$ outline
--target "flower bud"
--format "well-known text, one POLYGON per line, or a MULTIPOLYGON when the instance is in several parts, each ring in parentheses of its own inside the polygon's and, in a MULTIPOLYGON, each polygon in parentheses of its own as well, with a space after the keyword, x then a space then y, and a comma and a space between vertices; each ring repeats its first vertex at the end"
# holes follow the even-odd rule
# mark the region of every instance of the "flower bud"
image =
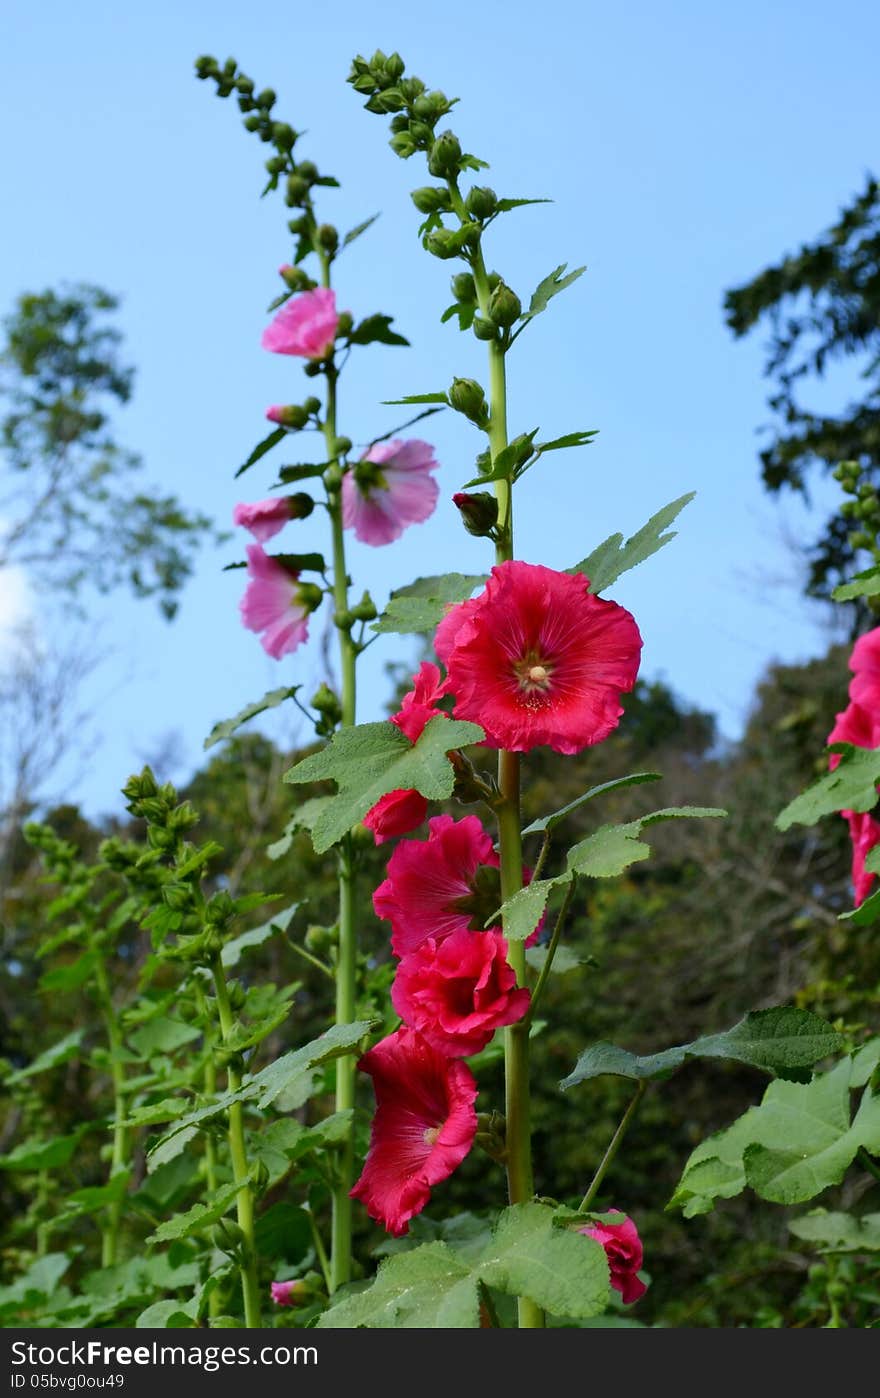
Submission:
POLYGON ((429 149, 434 141, 434 134, 433 127, 427 123, 414 118, 409 122, 409 130, 412 137, 417 145, 425 149, 429 149))
POLYGON ((168 907, 176 911, 184 911, 189 907, 192 897, 192 890, 188 884, 182 883, 169 883, 162 886, 162 899, 168 907))
POLYGON ((322 372, 322 362, 315 360, 309 360, 303 367, 304 374, 308 377, 318 377, 322 372))
POLYGON ((477 298, 475 283, 472 274, 466 272, 457 274, 451 279, 451 291, 457 301, 468 303, 474 303, 477 298))
POLYGON ((318 226, 316 233, 318 243, 323 250, 331 255, 335 253, 338 247, 339 241, 338 230, 331 224, 326 223, 318 226))
POLYGON ((299 206, 308 195, 310 186, 307 180, 300 173, 295 173, 288 176, 285 195, 286 203, 291 207, 299 206))
POLYGON ((314 511, 314 499, 304 492, 298 492, 286 498, 291 519, 305 519, 314 511))
MULTIPOLYGON (((238 104, 239 110, 243 113, 251 112, 255 108, 256 104, 250 95, 243 95, 238 97, 238 104)), ((258 117, 258 126, 260 121, 258 117)))
POLYGON ((235 1011, 240 1011, 244 1006, 246 998, 246 993, 243 987, 239 981, 232 981, 227 984, 227 989, 230 1006, 235 1011))
POLYGON ((403 159, 408 159, 414 154, 418 148, 416 142, 408 130, 396 133, 390 138, 389 143, 391 148, 397 156, 403 159))
POLYGON ((393 52, 387 59, 385 63, 385 71, 393 80, 397 81, 403 74, 405 70, 405 64, 401 57, 397 52, 393 52))
POLYGON ((319 178, 319 172, 317 167, 314 162, 307 160, 299 163, 298 170, 302 177, 312 184, 319 178))
POLYGON ((468 533, 476 537, 490 537, 498 523, 498 501, 492 493, 485 491, 470 493, 461 492, 453 495, 453 502, 459 510, 464 526, 468 533))
POLYGON ((252 1183, 255 1194, 259 1197, 265 1193, 270 1181, 270 1171, 264 1160, 258 1160, 252 1168, 252 1183))
POLYGON ((288 123, 276 122, 272 124, 272 139, 278 148, 287 151, 292 150, 298 135, 288 123))
POLYGON ((270 87, 262 91, 256 99, 258 105, 268 111, 275 103, 276 99, 276 93, 270 87))
POLYGON ((491 294, 488 305, 489 315, 496 324, 508 329, 518 320, 522 313, 522 307, 519 297, 502 281, 500 281, 491 294))
POLYGON ((481 220, 489 218, 496 211, 498 200, 495 191, 487 187, 474 187, 469 192, 465 201, 468 212, 475 218, 481 220))
POLYGON ((286 166, 286 158, 280 155, 276 155, 268 159, 265 163, 265 167, 268 172, 273 175, 282 174, 286 166))
POLYGON ((424 91, 425 85, 423 81, 415 76, 408 78, 404 78, 399 84, 400 89, 407 102, 415 102, 424 91))
POLYGON ((338 929, 320 925, 314 924, 309 926, 305 934, 304 941, 307 949, 317 956, 325 954, 338 942, 338 929))
POLYGON ((407 113, 402 112, 392 117, 389 127, 392 133, 397 133, 409 131, 410 119, 407 113))
POLYGON ((426 186, 412 191, 411 198, 417 210, 424 214, 447 211, 451 209, 451 201, 449 192, 446 188, 438 186, 426 186))
POLYGON ((335 492, 340 489, 342 480, 342 469, 334 462, 324 471, 322 479, 326 489, 330 492, 335 492))
POLYGON ((374 93, 365 105, 367 110, 380 115, 386 115, 400 112, 405 104, 403 96, 397 88, 392 87, 382 91, 374 93))
POLYGON ((230 1219, 224 1217, 215 1226, 212 1231, 212 1242, 217 1249, 232 1257, 246 1240, 244 1232, 237 1223, 230 1219))
POLYGON ((448 392, 449 399, 451 406, 480 428, 488 422, 489 412, 482 386, 473 379, 455 378, 448 392))
POLYGON ((365 591, 357 605, 352 608, 352 614, 358 621, 368 622, 376 619, 378 612, 375 604, 369 592, 365 591))
POLYGON ((337 457, 345 456, 352 450, 352 442, 350 438, 344 436, 340 436, 334 439, 333 448, 333 455, 337 457))
POLYGON ((429 153, 428 166, 431 175, 437 177, 455 176, 459 173, 462 151, 458 139, 452 131, 444 131, 434 142, 429 153))
POLYGON ((472 329, 475 336, 478 340, 485 341, 493 341, 497 336, 498 327, 494 322, 477 314, 474 319, 472 325, 472 329))
POLYGON ((254 81, 244 74, 239 74, 236 80, 236 86, 239 92, 249 96, 253 94, 254 88, 254 81))
POLYGON ((280 426, 295 430, 302 430, 308 422, 308 414, 303 406, 295 405, 271 406, 266 415, 269 420, 275 422, 280 426))
POLYGON ((317 610, 323 602, 324 593, 322 588, 316 584, 308 582, 300 582, 298 586, 298 599, 301 605, 311 612, 317 610))
POLYGON ((205 79, 213 75, 219 71, 216 59, 211 56, 205 55, 198 57, 195 61, 195 68, 196 76, 200 79, 205 79))
POLYGON ((849 542, 854 549, 867 549, 871 547, 874 541, 870 535, 864 531, 856 531, 849 534, 849 542))
POLYGON ((321 405, 321 401, 317 397, 311 396, 305 399, 303 406, 304 409, 311 417, 319 412, 321 405))
POLYGON ((350 311, 343 311, 338 315, 337 330, 337 336, 345 336, 349 335, 353 327, 353 319, 350 311))
POLYGON ((425 247, 433 255, 445 260, 461 255, 465 248, 471 240, 471 229, 479 230, 479 225, 473 223, 454 230, 440 228, 430 233, 425 240, 425 247))
POLYGON ((243 124, 248 131, 255 132, 259 130, 262 124, 263 117, 256 115, 251 115, 246 118, 243 124))
POLYGON ((333 719, 338 722, 342 714, 340 701, 337 695, 326 683, 322 683, 310 701, 312 707, 318 712, 333 719))

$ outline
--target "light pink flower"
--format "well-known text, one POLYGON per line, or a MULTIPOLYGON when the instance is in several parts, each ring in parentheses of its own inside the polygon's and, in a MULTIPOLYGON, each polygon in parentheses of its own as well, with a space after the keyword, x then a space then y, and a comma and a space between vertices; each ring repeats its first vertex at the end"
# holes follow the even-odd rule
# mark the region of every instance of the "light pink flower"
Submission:
POLYGON ((308 637, 308 616, 313 608, 313 599, 305 595, 297 572, 290 570, 277 560, 266 555, 259 543, 247 547, 248 586, 239 606, 244 627, 261 634, 261 643, 265 651, 276 660, 292 652, 308 637))
POLYGON ((233 511, 233 524, 247 528, 261 545, 277 534, 291 518, 288 500, 284 497, 273 497, 253 503, 237 503, 233 511))
POLYGON ((264 349, 277 353, 293 355, 315 360, 323 360, 331 352, 335 339, 339 318, 336 308, 334 290, 325 288, 316 288, 290 298, 281 308, 263 333, 261 342, 264 349))
POLYGON ((478 1125, 474 1105, 478 1087, 470 1070, 461 1060, 444 1057, 413 1031, 403 1027, 381 1041, 360 1059, 358 1068, 372 1076, 377 1106, 372 1125, 370 1148, 360 1178, 349 1193, 364 1204, 369 1214, 395 1236, 406 1234, 410 1219, 421 1211, 429 1200, 432 1187, 448 1177, 471 1150, 478 1125))
POLYGON ((388 544, 399 537, 407 525, 424 521, 434 512, 440 489, 430 473, 438 468, 431 445, 417 439, 405 441, 394 439, 371 446, 363 457, 342 478, 342 513, 344 528, 353 529, 358 540, 374 546, 388 544))
POLYGON ((620 1293, 625 1304, 630 1304, 638 1300, 648 1288, 636 1275, 643 1264, 643 1248, 635 1224, 617 1209, 609 1212, 620 1218, 620 1223, 596 1223, 576 1231, 595 1239, 603 1246, 610 1266, 610 1284, 620 1293))
POLYGON ((528 1010, 530 990, 517 987, 515 973, 507 961, 507 944, 499 929, 481 932, 459 929, 439 941, 429 937, 400 961, 391 992, 391 1001, 404 1023, 416 1030, 438 1051, 451 1057, 468 1057, 483 1050, 498 1028, 518 1022, 528 1010))

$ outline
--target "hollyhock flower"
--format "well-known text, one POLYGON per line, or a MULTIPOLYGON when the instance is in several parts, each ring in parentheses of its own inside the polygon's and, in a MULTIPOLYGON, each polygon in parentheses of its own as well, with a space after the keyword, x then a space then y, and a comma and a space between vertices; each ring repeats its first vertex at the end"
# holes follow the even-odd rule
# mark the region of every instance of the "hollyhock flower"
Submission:
POLYGON ((473 1075, 462 1061, 445 1057, 412 1030, 403 1027, 381 1041, 360 1059, 358 1066, 372 1077, 377 1105, 372 1125, 371 1142, 362 1173, 350 1193, 364 1204, 369 1214, 396 1237, 407 1233, 410 1220, 426 1206, 433 1186, 449 1177, 471 1149, 478 1125, 474 1104, 478 1090, 473 1075))
POLYGON ((615 729, 623 712, 619 697, 635 685, 642 641, 633 617, 621 606, 589 594, 585 575, 560 573, 542 566, 513 561, 495 566, 482 595, 455 608, 441 621, 435 645, 448 670, 446 689, 455 696, 455 717, 481 723, 488 746, 523 752, 544 744, 561 753, 574 754, 605 739, 615 729))
POLYGON ((259 544, 247 546, 248 586, 240 603, 242 623, 248 629, 261 634, 261 643, 265 651, 276 660, 292 652, 308 637, 308 616, 320 601, 320 590, 313 585, 299 583, 299 574, 274 558, 267 556, 259 544))
POLYGON ((855 906, 861 905, 871 892, 877 876, 865 870, 865 860, 869 852, 880 843, 880 824, 870 812, 860 813, 850 811, 841 813, 847 819, 852 847, 852 878, 855 906))
MULTIPOLYGON (((372 807, 363 820, 363 824, 373 832, 376 845, 410 832, 423 823, 427 814, 428 804, 425 798, 415 790, 398 790, 384 796, 372 807)), ((403 697, 401 709, 390 719, 413 743, 417 741, 430 719, 443 712, 434 705, 442 692, 440 672, 431 662, 423 662, 417 675, 413 676, 414 688, 403 697)))
POLYGON ((272 1282, 270 1288, 272 1301, 282 1307, 292 1307, 296 1305, 305 1289, 304 1284, 301 1280, 295 1280, 272 1282))
MULTIPOLYGON (((844 809, 840 814, 847 820, 852 847, 852 878, 855 905, 859 906, 871 892, 876 876, 864 869, 866 856, 880 841, 880 825, 870 812, 856 812, 844 809)), ((854 700, 842 711, 836 715, 834 726, 828 736, 827 743, 843 742, 870 749, 880 746, 880 691, 878 691, 878 705, 875 709, 854 700)), ((829 769, 834 771, 841 761, 841 754, 832 752, 829 756, 829 769)), ((866 700, 870 699, 870 689, 861 691, 866 700)))
POLYGON ((876 627, 858 638, 854 645, 848 665, 855 675, 849 687, 851 699, 875 709, 880 708, 880 627, 876 627))
POLYGON ((399 537, 407 525, 424 521, 433 513, 440 489, 430 473, 438 468, 431 445, 417 439, 405 441, 395 439, 374 444, 342 479, 342 515, 344 528, 353 529, 358 540, 374 546, 388 544, 399 537))
POLYGON ((610 1268, 610 1284, 620 1293, 625 1305, 637 1301, 647 1290, 646 1284, 639 1280, 637 1274, 643 1263, 643 1248, 635 1224, 618 1210, 608 1211, 621 1219, 620 1223, 597 1223, 576 1231, 596 1239, 604 1247, 610 1268))
POLYGON ((401 960, 391 991, 392 1004, 405 1024, 418 1031, 436 1050, 452 1057, 464 1057, 479 1053, 490 1041, 498 1028, 515 1023, 526 1013, 530 999, 529 989, 517 989, 515 973, 507 961, 507 943, 498 929, 481 932, 459 929, 439 941, 429 937, 401 960))
POLYGON ((237 503, 233 511, 233 524, 247 528, 261 545, 277 534, 291 518, 289 503, 285 497, 273 497, 253 503, 237 503))
MULTIPOLYGON (((416 950, 428 937, 438 943, 458 931, 482 931, 488 918, 500 907, 502 900, 500 888, 500 860, 491 838, 477 816, 469 815, 458 821, 447 814, 430 819, 428 841, 403 842, 395 849, 389 861, 386 878, 373 893, 374 908, 378 917, 391 921, 393 950, 400 958, 416 950)), ((537 939, 542 923, 526 944, 531 945, 537 939)), ((530 880, 530 870, 523 869, 524 883, 530 880)))
POLYGON ((261 341, 262 347, 272 352, 293 355, 315 360, 326 359, 334 344, 339 318, 336 308, 334 290, 320 287, 290 298, 281 308, 263 333, 261 341))

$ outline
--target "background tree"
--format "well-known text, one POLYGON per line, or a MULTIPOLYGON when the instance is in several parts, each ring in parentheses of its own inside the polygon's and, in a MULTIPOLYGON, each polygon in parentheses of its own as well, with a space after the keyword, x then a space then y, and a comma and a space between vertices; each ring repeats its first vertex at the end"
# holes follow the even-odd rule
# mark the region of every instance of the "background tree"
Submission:
MULTIPOLYGON (((860 463, 866 484, 880 484, 880 185, 870 176, 862 193, 843 209, 836 223, 814 243, 805 245, 744 285, 725 293, 726 321, 738 338, 762 324, 771 330, 764 371, 773 386, 768 402, 775 415, 771 442, 760 454, 764 483, 769 491, 794 490, 806 496, 811 472, 828 472, 844 459, 860 463), (800 400, 799 388, 823 377, 832 365, 847 363, 865 386, 837 415, 813 411, 800 400)), ((851 576, 860 545, 858 533, 840 510, 831 516, 808 549, 809 574, 807 591, 812 595, 827 596, 831 585, 851 576)))
POLYGON ((116 442, 110 412, 130 399, 134 370, 121 362, 121 335, 111 319, 119 303, 110 293, 90 284, 77 286, 22 295, 3 324, 5 340, 0 359, 0 568, 18 563, 44 586, 74 594, 86 583, 103 593, 123 583, 139 596, 156 596, 166 617, 175 614, 177 594, 191 572, 194 549, 212 529, 208 517, 188 512, 176 497, 136 486, 134 479, 142 464, 139 457, 116 442))

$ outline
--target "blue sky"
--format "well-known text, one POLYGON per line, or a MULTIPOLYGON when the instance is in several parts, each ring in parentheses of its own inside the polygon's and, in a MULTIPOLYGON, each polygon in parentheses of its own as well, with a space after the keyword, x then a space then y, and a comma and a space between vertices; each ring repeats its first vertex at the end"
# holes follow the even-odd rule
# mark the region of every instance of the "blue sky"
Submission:
MULTIPOLYGON (((395 426, 383 399, 445 387, 455 373, 484 377, 483 346, 440 323, 451 268, 422 253, 407 190, 425 181, 424 166, 392 156, 385 122, 366 113, 344 80, 354 52, 398 48, 411 70, 460 99, 453 122, 466 147, 492 163, 485 179, 501 194, 555 199, 502 220, 489 259, 524 297, 558 262, 587 263, 588 273, 521 337, 511 365, 511 428, 556 435, 577 428, 601 429, 594 446, 555 455, 524 479, 519 502, 518 553, 565 568, 617 528, 629 534, 667 500, 697 489, 674 544, 616 586, 613 596, 635 613, 645 639, 643 674, 664 676, 685 698, 718 712, 725 734, 739 732, 756 679, 770 660, 807 658, 828 643, 823 614, 801 601, 792 541, 814 526, 802 508, 773 503, 759 486, 756 429, 767 420, 760 341, 735 344, 721 319, 722 293, 825 227, 876 164, 878 13, 869 3, 742 2, 736 8, 694 3, 449 3, 436 7, 342 1, 319 9, 221 0, 141 4, 7 0, 3 25, 4 77, 0 150, 5 210, 0 303, 60 281, 93 280, 121 294, 126 349, 138 372, 134 401, 118 419, 119 437, 145 457, 147 476, 226 522, 237 499, 262 497, 273 476, 257 467, 236 487, 232 473, 264 430, 264 406, 303 396, 298 365, 260 350, 259 339, 290 243, 282 200, 259 200, 266 148, 242 130, 237 109, 191 75, 196 54, 234 55, 258 84, 278 91, 277 115, 309 133, 298 149, 343 183, 320 207, 343 230, 380 210, 382 219, 337 265, 338 302, 358 315, 384 310, 413 342, 411 351, 371 348, 352 359, 342 387, 341 429, 357 443, 395 426)), ((72 790, 92 813, 113 808, 121 781, 173 731, 180 736, 179 778, 199 760, 201 740, 212 724, 274 685, 321 679, 321 645, 272 663, 237 619, 242 575, 219 570, 238 549, 203 554, 174 626, 123 595, 94 606, 94 632, 109 654, 86 696, 100 744, 72 790)), ((486 547, 464 535, 449 497, 470 474, 479 437, 463 419, 444 414, 425 426, 443 464, 438 514, 388 549, 351 548, 354 582, 383 600, 390 588, 425 573, 486 568, 486 547)), ((383 666, 401 652, 392 639, 373 646, 363 664, 361 719, 379 717, 389 688, 383 666)), ((313 516, 289 547, 321 548, 321 516, 313 516)))

